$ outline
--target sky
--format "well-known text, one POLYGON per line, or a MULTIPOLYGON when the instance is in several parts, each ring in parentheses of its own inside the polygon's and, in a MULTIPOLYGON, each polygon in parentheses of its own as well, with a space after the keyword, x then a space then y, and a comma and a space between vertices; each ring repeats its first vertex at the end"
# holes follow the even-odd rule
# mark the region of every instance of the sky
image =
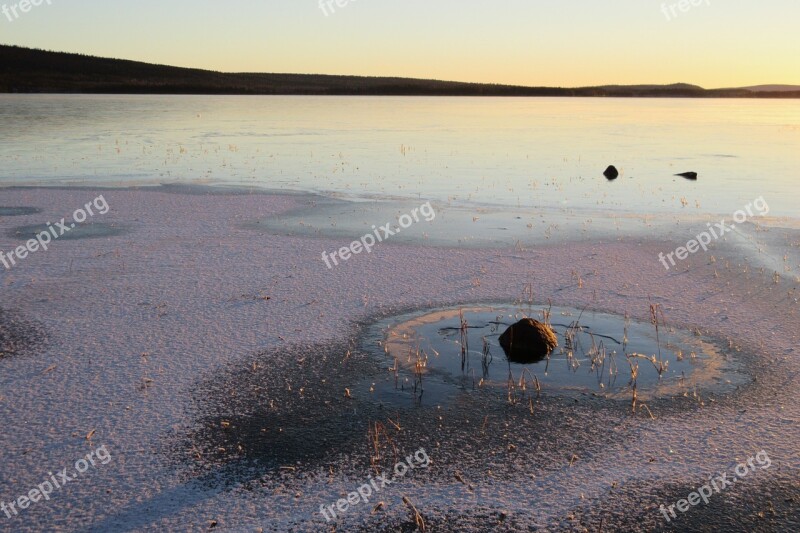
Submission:
POLYGON ((0 0, 8 9, 8 17, 0 12, 0 43, 228 72, 272 72, 395 76, 538 86, 585 86, 590 85, 687 82, 711 88, 778 83, 800 84, 800 0, 684 0, 685 11, 673 0, 337 0, 298 0, 46 0, 22 14, 18 0, 0 0))

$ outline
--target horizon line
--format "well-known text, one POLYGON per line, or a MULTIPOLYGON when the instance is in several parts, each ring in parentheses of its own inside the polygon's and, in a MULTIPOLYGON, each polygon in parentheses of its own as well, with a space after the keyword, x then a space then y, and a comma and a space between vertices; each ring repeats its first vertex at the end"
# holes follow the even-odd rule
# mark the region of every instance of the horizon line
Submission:
POLYGON ((388 75, 351 74, 311 72, 241 71, 228 71, 199 67, 174 65, 165 63, 155 63, 141 60, 108 56, 102 56, 84 53, 24 46, 14 44, 0 43, 0 47, 4 46, 35 51, 51 53, 74 55, 97 59, 133 62, 153 66, 200 71, 220 74, 243 75, 273 75, 318 76, 385 79, 393 79, 476 85, 486 85, 533 89, 584 89, 621 87, 619 88, 688 86, 708 91, 746 89, 765 87, 788 87, 792 90, 800 90, 800 85, 785 83, 758 83, 750 85, 737 87, 720 87, 708 88, 694 83, 682 81, 666 83, 631 83, 627 84, 613 83, 604 83, 589 85, 568 86, 564 85, 522 85, 513 83, 469 81, 435 78, 388 75))

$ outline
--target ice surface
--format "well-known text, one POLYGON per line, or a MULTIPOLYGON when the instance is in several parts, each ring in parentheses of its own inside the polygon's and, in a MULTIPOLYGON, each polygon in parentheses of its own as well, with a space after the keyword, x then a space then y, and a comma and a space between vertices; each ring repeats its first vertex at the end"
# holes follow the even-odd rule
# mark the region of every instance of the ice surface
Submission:
MULTIPOLYGON (((113 458, 10 520, 0 513, 0 531, 202 530, 215 521, 220 531, 329 531, 318 510, 367 481, 373 449, 369 428, 380 421, 381 467, 394 463, 389 438, 402 456, 424 446, 433 463, 385 489, 375 500, 352 507, 339 522, 338 531, 410 531, 411 517, 400 498, 406 494, 435 531, 559 529, 648 530, 667 526, 657 507, 676 502, 713 475, 765 450, 773 462, 714 497, 708 507, 691 508, 676 524, 686 529, 722 528, 732 520, 760 531, 797 529, 800 498, 798 440, 798 295, 796 253, 797 231, 778 221, 752 233, 753 247, 740 247, 732 234, 667 271, 656 259, 694 236, 679 228, 645 235, 584 235, 553 229, 551 238, 540 244, 469 247, 419 240, 388 241, 329 270, 319 254, 349 244, 349 235, 284 235, 274 225, 319 201, 317 197, 151 189, 102 191, 111 209, 96 222, 127 228, 123 234, 54 242, 49 251, 32 253, 10 271, 0 267, 0 309, 41 327, 42 345, 32 353, 0 358, 0 501, 12 501, 100 445, 106 445, 113 458), (731 393, 648 403, 654 419, 646 411, 564 398, 542 399, 532 415, 527 404, 509 405, 500 398, 468 394, 456 405, 387 410, 369 396, 369 383, 384 370, 357 345, 364 327, 384 318, 424 308, 517 299, 531 283, 536 302, 623 314, 647 321, 649 302, 661 304, 669 324, 729 342, 754 382, 731 393), (788 267, 778 277, 769 263, 788 267), (386 502, 383 510, 370 514, 378 500, 386 502)), ((59 219, 101 192, 87 189, 0 189, 0 206, 36 206, 42 213, 0 219, 0 251, 20 244, 7 234, 12 228, 59 219)))

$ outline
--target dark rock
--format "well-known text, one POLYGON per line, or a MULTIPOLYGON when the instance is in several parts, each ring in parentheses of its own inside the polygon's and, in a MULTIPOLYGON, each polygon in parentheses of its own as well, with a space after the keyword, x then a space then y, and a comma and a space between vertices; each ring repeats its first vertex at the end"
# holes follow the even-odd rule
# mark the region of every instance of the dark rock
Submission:
POLYGON ((676 174, 676 176, 678 176, 683 177, 690 180, 697 180, 698 174, 695 172, 687 172, 683 173, 676 174))
POLYGON ((547 357, 554 348, 558 346, 558 341, 555 333, 550 326, 531 318, 525 318, 509 327, 499 338, 499 342, 511 362, 527 364, 540 361, 547 357))
POLYGON ((611 165, 605 170, 604 175, 605 177, 610 180, 616 179, 619 175, 619 173, 615 166, 611 165))

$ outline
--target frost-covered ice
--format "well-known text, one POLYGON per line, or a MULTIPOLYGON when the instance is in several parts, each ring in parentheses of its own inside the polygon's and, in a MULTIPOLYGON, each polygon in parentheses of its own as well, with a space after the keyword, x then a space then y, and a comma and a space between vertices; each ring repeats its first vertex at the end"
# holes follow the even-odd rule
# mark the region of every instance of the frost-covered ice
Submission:
MULTIPOLYGON (((666 271, 656 257, 693 237, 706 221, 655 224, 652 217, 616 218, 601 231, 573 231, 544 224, 537 239, 472 247, 441 239, 390 240, 330 271, 319 258, 322 251, 337 249, 364 232, 301 228, 297 220, 313 220, 319 197, 155 188, 102 190, 111 208, 100 222, 126 228, 121 234, 55 242, 49 251, 31 254, 12 270, 0 270, 0 318, 11 315, 43 339, 35 349, 0 357, 0 501, 9 503, 102 444, 113 458, 11 519, 0 513, 0 530, 120 531, 145 529, 259 531, 329 531, 318 511, 365 482, 370 472, 370 423, 381 422, 403 456, 424 445, 433 463, 379 494, 385 506, 371 515, 377 500, 348 509, 336 530, 386 531, 413 530, 413 520, 400 498, 406 494, 435 531, 668 529, 657 507, 684 497, 711 476, 765 449, 773 463, 713 497, 708 507, 690 509, 676 524, 685 529, 773 531, 800 529, 800 470, 798 384, 798 234, 794 220, 765 220, 666 271), (734 345, 754 382, 731 395, 661 399, 650 404, 655 421, 644 410, 632 415, 630 406, 544 397, 532 416, 528 404, 509 405, 500 397, 465 393, 454 406, 426 406, 391 412, 369 398, 368 383, 386 367, 360 350, 360 336, 366 323, 414 309, 517 299, 530 282, 536 301, 623 314, 647 321, 649 302, 661 304, 669 324, 710 335, 734 345)), ((0 205, 41 208, 42 212, 0 217, 0 251, 20 245, 11 228, 60 219, 98 195, 97 189, 0 189, 0 205)))

